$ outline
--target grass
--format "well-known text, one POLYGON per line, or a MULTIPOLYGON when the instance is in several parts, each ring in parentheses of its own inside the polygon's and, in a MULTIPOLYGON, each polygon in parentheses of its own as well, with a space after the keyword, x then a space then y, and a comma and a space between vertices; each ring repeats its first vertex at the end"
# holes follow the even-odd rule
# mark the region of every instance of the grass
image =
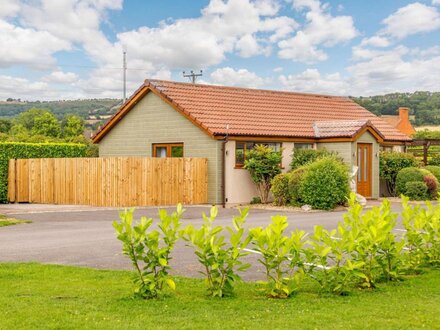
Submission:
POLYGON ((133 297, 131 291, 131 273, 127 271, 111 271, 53 265, 8 263, 0 265, 0 329, 21 329, 25 328, 64 329, 114 329, 119 328, 142 329, 337 329, 397 329, 440 328, 440 270, 433 270, 423 275, 392 284, 383 285, 374 291, 354 291, 346 297, 321 296, 309 285, 295 296, 287 300, 275 300, 266 298, 254 283, 242 283, 237 288, 237 296, 232 298, 216 299, 207 297, 203 281, 198 279, 176 278, 177 290, 158 300, 145 301, 133 297))
POLYGON ((21 220, 13 218, 10 218, 4 215, 0 215, 0 227, 8 226, 13 225, 27 223, 31 223, 31 221, 27 220, 21 220))

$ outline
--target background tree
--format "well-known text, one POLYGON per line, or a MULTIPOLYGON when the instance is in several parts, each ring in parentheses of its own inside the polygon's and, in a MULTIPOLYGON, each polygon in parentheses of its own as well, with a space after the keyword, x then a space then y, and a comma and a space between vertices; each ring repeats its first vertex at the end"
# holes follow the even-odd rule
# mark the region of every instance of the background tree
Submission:
POLYGON ((33 108, 21 113, 13 120, 13 124, 16 125, 21 125, 30 132, 32 130, 35 124, 35 118, 41 116, 48 111, 47 109, 33 108))
POLYGON ((269 194, 271 187, 271 182, 274 177, 282 171, 280 166, 282 158, 281 151, 274 151, 271 147, 263 145, 258 145, 247 153, 244 166, 249 172, 254 183, 256 184, 262 203, 267 203, 269 194))
POLYGON ((85 129, 84 120, 78 116, 74 115, 67 115, 63 120, 61 126, 62 124, 62 134, 64 138, 74 138, 83 135, 83 133, 85 129))
POLYGON ((10 129, 11 129, 12 125, 11 121, 6 119, 0 119, 0 133, 5 133, 5 134, 9 133, 10 129))
POLYGON ((60 123, 53 114, 47 111, 39 115, 34 118, 34 125, 31 131, 32 135, 41 135, 49 137, 59 137, 61 133, 61 128, 60 123))

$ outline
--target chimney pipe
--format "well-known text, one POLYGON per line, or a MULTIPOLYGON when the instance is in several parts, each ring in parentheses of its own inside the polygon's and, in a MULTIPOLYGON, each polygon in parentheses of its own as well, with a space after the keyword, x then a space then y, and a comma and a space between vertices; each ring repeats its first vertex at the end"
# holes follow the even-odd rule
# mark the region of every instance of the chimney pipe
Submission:
POLYGON ((399 107, 399 119, 402 121, 409 121, 409 108, 405 107, 399 107))

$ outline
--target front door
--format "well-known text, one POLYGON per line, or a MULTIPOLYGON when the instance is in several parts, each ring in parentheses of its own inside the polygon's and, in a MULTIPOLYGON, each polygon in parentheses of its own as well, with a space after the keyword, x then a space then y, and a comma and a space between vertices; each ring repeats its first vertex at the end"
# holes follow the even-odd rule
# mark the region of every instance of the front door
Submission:
POLYGON ((372 197, 372 144, 357 143, 357 163, 358 167, 357 184, 357 192, 365 197, 372 197))

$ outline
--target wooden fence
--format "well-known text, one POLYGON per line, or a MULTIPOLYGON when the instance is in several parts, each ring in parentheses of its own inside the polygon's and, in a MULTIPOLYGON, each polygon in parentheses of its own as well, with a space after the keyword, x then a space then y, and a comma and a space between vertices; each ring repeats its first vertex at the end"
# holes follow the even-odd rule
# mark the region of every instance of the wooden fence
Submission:
POLYGON ((10 202, 20 202, 58 204, 68 204, 123 207, 128 206, 145 206, 185 204, 200 204, 207 203, 208 190, 207 173, 207 159, 201 158, 151 158, 129 157, 110 157, 108 158, 62 158, 24 159, 10 160, 9 165, 8 190, 8 197, 10 202))

